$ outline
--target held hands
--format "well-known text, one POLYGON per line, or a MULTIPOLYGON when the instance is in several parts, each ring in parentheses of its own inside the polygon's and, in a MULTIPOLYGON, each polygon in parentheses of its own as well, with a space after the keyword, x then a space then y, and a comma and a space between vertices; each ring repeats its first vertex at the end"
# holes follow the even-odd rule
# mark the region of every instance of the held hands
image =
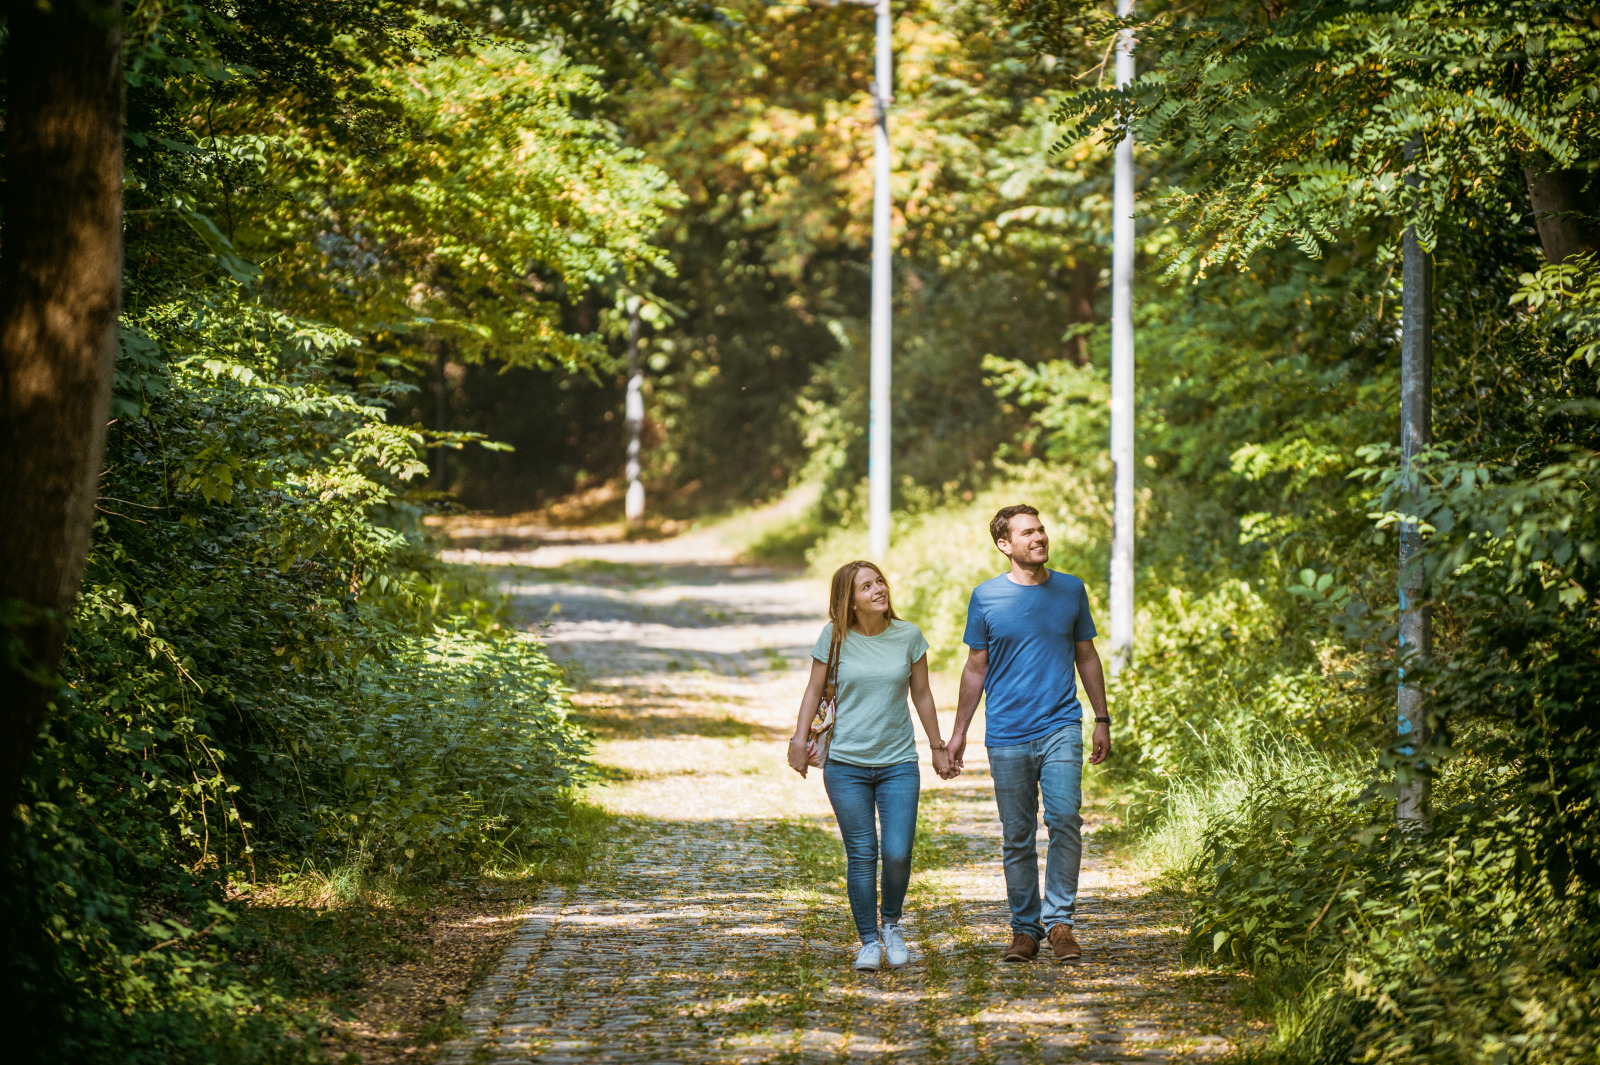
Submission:
POLYGON ((953 779, 960 774, 960 767, 953 765, 947 745, 941 745, 932 749, 932 764, 935 771, 941 778, 947 780, 953 779))
POLYGON ((964 767, 963 757, 967 741, 965 733, 958 731, 953 733, 947 743, 946 753, 948 765, 950 772, 946 779, 950 779, 959 774, 964 767))

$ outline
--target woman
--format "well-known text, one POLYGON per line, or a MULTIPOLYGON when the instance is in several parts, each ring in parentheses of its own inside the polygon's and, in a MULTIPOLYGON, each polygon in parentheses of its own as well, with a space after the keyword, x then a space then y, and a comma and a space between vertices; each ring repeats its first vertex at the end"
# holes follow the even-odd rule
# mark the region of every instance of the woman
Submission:
POLYGON ((885 577, 874 563, 856 560, 838 569, 832 580, 829 617, 812 651, 813 665, 789 751, 789 765, 804 777, 807 771, 809 730, 828 686, 831 662, 837 715, 822 777, 846 850, 848 897, 861 942, 854 968, 865 972, 907 964, 909 956, 899 922, 909 879, 920 783, 914 737, 907 706, 908 692, 932 749, 934 769, 943 777, 952 776, 929 685, 926 653, 929 647, 918 627, 895 616, 885 577), (880 930, 877 883, 880 852, 882 860, 882 925, 880 930))

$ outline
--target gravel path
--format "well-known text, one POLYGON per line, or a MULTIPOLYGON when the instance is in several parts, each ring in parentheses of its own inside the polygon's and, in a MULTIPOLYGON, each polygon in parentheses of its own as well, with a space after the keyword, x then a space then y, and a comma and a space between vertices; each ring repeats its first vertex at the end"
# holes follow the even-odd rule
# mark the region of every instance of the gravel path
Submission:
POLYGON ((783 765, 784 748, 825 598, 820 582, 736 564, 727 549, 706 536, 651 544, 567 544, 521 552, 455 552, 458 559, 496 566, 529 625, 544 626, 554 657, 567 661, 608 779, 593 797, 620 815, 618 834, 582 886, 549 893, 529 912, 515 942, 464 1011, 468 1035, 444 1048, 438 1060, 448 1064, 521 1062, 1144 1061, 1216 1057, 1245 1033, 1222 977, 1185 970, 1178 958, 1184 914, 1097 847, 1090 810, 1078 932, 1085 956, 1077 965, 1000 966, 995 959, 1009 938, 996 818, 981 745, 957 781, 940 781, 924 761, 922 818, 906 920, 914 961, 904 970, 865 976, 849 969, 856 941, 843 894, 843 856, 817 773, 803 781, 783 765))

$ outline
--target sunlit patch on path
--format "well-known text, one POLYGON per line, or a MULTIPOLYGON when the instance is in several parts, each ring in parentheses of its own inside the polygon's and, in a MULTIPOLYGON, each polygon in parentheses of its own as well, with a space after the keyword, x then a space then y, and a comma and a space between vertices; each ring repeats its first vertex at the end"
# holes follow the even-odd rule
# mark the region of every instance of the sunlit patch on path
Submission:
POLYGON ((577 699, 607 775, 593 797, 621 815, 620 826, 583 885, 546 894, 527 914, 516 941, 464 1011, 467 1034, 440 1053, 443 1063, 928 1061, 979 1062, 1199 1060, 1228 1051, 1241 1032, 1225 986, 1211 977, 1186 973, 1178 957, 1184 915, 1098 851, 1091 826, 1080 935, 1086 953, 1078 965, 1000 966, 995 959, 1009 936, 993 806, 981 748, 961 779, 945 783, 924 769, 923 817, 907 919, 914 959, 905 970, 864 976, 849 969, 855 940, 843 894, 843 861, 819 777, 802 781, 783 766, 783 753, 825 594, 820 583, 737 564, 710 544, 681 540, 648 545, 563 546, 554 561, 528 550, 473 560, 497 565, 526 622, 544 626, 555 657, 569 662, 583 685, 577 699))

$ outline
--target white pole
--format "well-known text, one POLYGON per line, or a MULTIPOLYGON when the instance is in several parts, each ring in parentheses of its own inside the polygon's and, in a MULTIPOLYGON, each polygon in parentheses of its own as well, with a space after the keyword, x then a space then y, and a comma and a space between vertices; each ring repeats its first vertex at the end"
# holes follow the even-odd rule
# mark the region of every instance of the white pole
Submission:
POLYGON ((876 0, 876 69, 872 91, 876 110, 870 360, 869 509, 870 555, 881 561, 888 552, 890 536, 890 450, 891 316, 891 159, 888 132, 888 110, 892 97, 891 17, 889 0, 876 0))
POLYGON ((644 405, 642 393, 643 377, 639 355, 640 315, 640 300, 637 296, 627 299, 630 316, 628 357, 629 365, 625 411, 627 442, 625 475, 628 482, 625 497, 625 522, 630 527, 637 525, 644 515, 645 493, 641 479, 641 442, 644 405))
MULTIPOLYGON (((1116 146, 1114 180, 1111 350, 1111 458, 1114 466, 1113 527, 1110 572, 1110 671, 1113 676, 1132 659, 1134 634, 1134 512, 1135 508, 1134 385, 1134 338, 1132 318, 1132 291, 1135 255, 1133 138, 1130 131, 1116 146)), ((1135 71, 1132 34, 1124 30, 1116 47, 1115 72, 1119 89, 1133 80, 1135 71)), ((1134 0, 1118 0, 1118 15, 1130 15, 1134 0)))

